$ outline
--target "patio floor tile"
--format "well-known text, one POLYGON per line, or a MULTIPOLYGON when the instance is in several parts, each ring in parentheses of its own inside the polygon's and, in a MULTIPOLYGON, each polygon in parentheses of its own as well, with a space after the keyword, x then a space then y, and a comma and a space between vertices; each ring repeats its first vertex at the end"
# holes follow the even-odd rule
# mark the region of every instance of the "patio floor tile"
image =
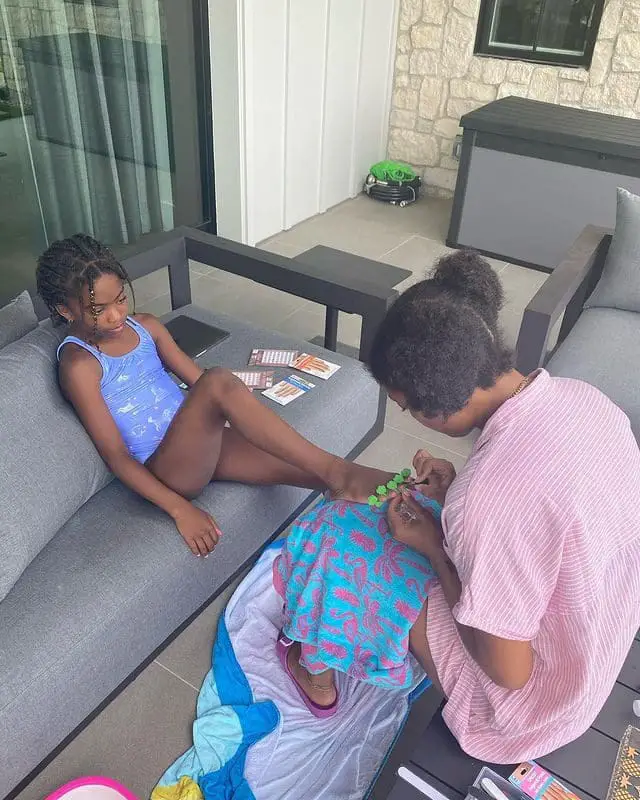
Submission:
POLYGON ((519 266, 508 264, 500 274, 501 279, 505 293, 505 309, 522 315, 525 308, 543 284, 547 278, 549 274, 519 266))
POLYGON ((408 435, 423 442, 422 447, 432 452, 434 447, 442 448, 465 459, 470 453, 478 434, 474 432, 464 437, 454 438, 427 428, 414 419, 408 411, 403 412, 396 403, 389 401, 387 406, 385 430, 392 429, 408 435))
POLYGON ((438 241, 444 242, 446 238, 453 201, 428 197, 424 197, 414 204, 402 208, 376 201, 364 195, 359 196, 343 203, 330 210, 327 214, 337 216, 354 224, 360 221, 372 222, 387 229, 412 235, 418 235, 438 241))
POLYGON ((267 246, 272 246, 275 241, 307 249, 320 244, 369 258, 376 259, 406 241, 411 236, 407 232, 386 227, 375 220, 363 219, 354 220, 334 210, 308 220, 267 242, 267 246))
POLYGON ((358 463, 391 471, 400 470, 411 465, 415 453, 420 449, 427 448, 434 457, 445 459, 453 463, 457 471, 463 466, 466 459, 464 455, 447 450, 430 442, 422 436, 414 436, 392 427, 386 427, 383 432, 357 459, 358 463))
POLYGON ((219 619, 228 601, 241 579, 235 581, 181 634, 158 656, 157 663, 166 668, 195 687, 199 689, 205 676, 211 667, 212 661, 212 647, 219 619))
POLYGON ((147 797, 160 776, 171 763, 192 744, 191 729, 195 712, 196 690, 154 662, 131 684, 18 796, 17 800, 40 800, 61 785, 82 775, 101 775, 115 779, 127 787, 142 800, 147 797))

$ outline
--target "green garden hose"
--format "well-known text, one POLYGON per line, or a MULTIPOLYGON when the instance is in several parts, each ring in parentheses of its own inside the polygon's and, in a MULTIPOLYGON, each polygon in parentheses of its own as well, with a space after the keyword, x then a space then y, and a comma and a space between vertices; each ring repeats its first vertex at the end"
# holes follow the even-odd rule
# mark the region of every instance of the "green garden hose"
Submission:
POLYGON ((379 181, 388 181, 409 182, 413 180, 417 177, 415 172, 408 164, 386 160, 373 165, 370 169, 370 173, 379 181))
POLYGON ((421 184, 421 179, 408 164, 386 160, 374 164, 371 168, 364 185, 364 192, 374 199, 402 207, 414 202, 418 197, 421 184))

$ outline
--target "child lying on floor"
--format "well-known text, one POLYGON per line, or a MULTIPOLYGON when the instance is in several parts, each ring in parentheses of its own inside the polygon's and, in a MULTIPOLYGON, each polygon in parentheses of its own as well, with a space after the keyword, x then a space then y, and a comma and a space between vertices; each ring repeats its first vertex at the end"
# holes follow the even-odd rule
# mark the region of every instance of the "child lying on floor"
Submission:
MULTIPOLYGON (((415 684, 417 664, 410 655, 410 635, 414 624, 424 625, 427 597, 436 578, 428 559, 392 536, 388 519, 391 513, 409 513, 399 495, 379 507, 342 501, 323 501, 295 523, 274 566, 274 585, 284 601, 284 625, 277 644, 280 660, 310 711, 319 718, 335 714, 338 702, 334 671, 343 672, 357 679, 388 688, 405 688, 415 684)), ((410 494, 439 520, 445 490, 455 474, 449 462, 441 462, 441 474, 446 473, 437 485, 414 485, 410 494)), ((434 460, 421 451, 415 461, 433 471, 434 460)))

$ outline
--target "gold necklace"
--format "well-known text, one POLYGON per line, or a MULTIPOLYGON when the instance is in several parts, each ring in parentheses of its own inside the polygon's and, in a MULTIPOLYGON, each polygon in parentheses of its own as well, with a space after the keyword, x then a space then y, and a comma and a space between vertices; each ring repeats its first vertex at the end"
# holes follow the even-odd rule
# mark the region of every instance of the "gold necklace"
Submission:
POLYGON ((530 384, 532 380, 532 376, 530 375, 524 378, 517 387, 507 398, 507 401, 517 396, 530 384))

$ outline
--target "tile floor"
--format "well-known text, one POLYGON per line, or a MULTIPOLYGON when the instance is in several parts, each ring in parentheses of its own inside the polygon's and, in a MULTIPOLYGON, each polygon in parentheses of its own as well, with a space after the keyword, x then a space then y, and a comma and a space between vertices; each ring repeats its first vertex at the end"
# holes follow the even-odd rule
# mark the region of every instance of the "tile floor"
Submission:
MULTIPOLYGON (((210 651, 216 620, 231 590, 204 613, 40 774, 20 796, 20 800, 37 800, 62 783, 80 774, 105 774, 120 780, 141 798, 145 798, 161 773, 190 743, 190 728, 193 718, 197 690, 209 666, 210 651)), ((382 205, 361 195, 262 244, 262 248, 291 257, 317 244, 323 244, 413 270, 413 275, 405 281, 405 286, 422 277, 426 268, 448 250, 444 243, 450 211, 450 202, 427 199, 404 209, 382 205)), ((315 304, 196 264, 192 268, 194 302, 221 311, 308 340, 323 332, 323 309, 315 304)), ((409 416, 390 405, 384 432, 358 460, 380 467, 409 463, 416 450, 425 446, 460 467, 471 449, 472 437, 456 441, 422 428, 409 416)), ((543 274, 499 262, 493 262, 505 286, 507 302, 501 318, 508 341, 514 345, 524 308, 545 279, 543 274)), ((159 314, 169 310, 167 275, 157 274, 137 282, 136 289, 139 309, 159 314)), ((359 338, 359 319, 342 315, 338 336, 345 346, 356 346, 359 338)))

